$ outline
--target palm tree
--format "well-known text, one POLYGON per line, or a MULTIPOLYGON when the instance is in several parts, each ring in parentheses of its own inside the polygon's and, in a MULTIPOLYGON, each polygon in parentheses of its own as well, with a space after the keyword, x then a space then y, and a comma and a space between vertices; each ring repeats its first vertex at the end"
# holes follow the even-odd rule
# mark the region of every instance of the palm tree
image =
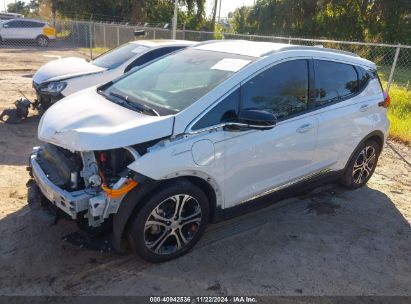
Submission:
POLYGON ((216 16, 217 14, 218 0, 214 0, 213 14, 211 27, 211 31, 214 32, 215 28, 216 16))

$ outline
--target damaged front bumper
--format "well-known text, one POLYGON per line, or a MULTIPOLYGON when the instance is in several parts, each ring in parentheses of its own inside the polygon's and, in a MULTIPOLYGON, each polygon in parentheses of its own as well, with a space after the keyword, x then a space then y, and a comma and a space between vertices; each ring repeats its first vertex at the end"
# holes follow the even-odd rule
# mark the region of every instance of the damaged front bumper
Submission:
POLYGON ((32 85, 35 91, 36 95, 37 102, 41 105, 44 111, 45 110, 52 105, 65 97, 62 93, 55 93, 57 94, 47 93, 41 92, 40 88, 45 84, 38 84, 34 82, 33 81, 32 85))
POLYGON ((30 157, 30 165, 33 178, 43 195, 55 206, 63 211, 67 214, 73 219, 77 219, 79 213, 83 211, 88 210, 89 206, 89 202, 91 198, 95 196, 95 195, 86 192, 86 190, 81 190, 70 192, 67 191, 58 187, 51 182, 41 168, 37 160, 37 153, 39 148, 34 148, 32 153, 30 157))

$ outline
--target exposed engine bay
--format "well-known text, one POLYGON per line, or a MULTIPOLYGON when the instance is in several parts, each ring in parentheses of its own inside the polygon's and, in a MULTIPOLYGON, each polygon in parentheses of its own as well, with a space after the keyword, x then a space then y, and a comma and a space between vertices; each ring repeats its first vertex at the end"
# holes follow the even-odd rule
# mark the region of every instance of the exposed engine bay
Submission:
POLYGON ((112 214, 116 213, 122 200, 127 193, 138 185, 137 174, 126 167, 146 152, 146 148, 150 143, 136 147, 128 147, 110 150, 87 152, 73 152, 46 142, 43 146, 35 148, 31 157, 31 173, 38 186, 42 189, 50 188, 54 190, 42 191, 48 201, 57 206, 74 219, 82 226, 99 227, 104 221, 109 221, 112 214), (41 176, 41 174, 45 174, 45 178, 41 176))

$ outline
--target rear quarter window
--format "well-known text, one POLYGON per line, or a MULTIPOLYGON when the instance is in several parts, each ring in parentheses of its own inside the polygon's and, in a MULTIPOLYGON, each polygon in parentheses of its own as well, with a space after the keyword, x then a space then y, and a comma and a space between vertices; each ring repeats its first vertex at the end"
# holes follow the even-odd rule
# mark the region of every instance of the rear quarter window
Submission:
POLYGON ((359 91, 361 91, 365 89, 371 79, 378 79, 379 82, 382 89, 382 86, 376 70, 366 69, 362 67, 357 66, 356 68, 357 68, 359 80, 359 91))

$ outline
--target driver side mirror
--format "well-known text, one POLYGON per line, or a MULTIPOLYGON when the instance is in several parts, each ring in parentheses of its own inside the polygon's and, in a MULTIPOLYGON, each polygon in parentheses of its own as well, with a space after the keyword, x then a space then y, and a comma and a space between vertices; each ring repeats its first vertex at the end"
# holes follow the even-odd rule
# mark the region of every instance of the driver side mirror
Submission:
POLYGON ((7 24, 3 24, 3 28, 9 28, 9 25, 7 24))
POLYGON ((254 109, 250 109, 246 110, 241 110, 238 115, 236 122, 230 122, 226 123, 226 126, 238 127, 243 128, 252 129, 265 130, 272 129, 276 125, 277 121, 276 116, 272 113, 267 111, 254 109))

